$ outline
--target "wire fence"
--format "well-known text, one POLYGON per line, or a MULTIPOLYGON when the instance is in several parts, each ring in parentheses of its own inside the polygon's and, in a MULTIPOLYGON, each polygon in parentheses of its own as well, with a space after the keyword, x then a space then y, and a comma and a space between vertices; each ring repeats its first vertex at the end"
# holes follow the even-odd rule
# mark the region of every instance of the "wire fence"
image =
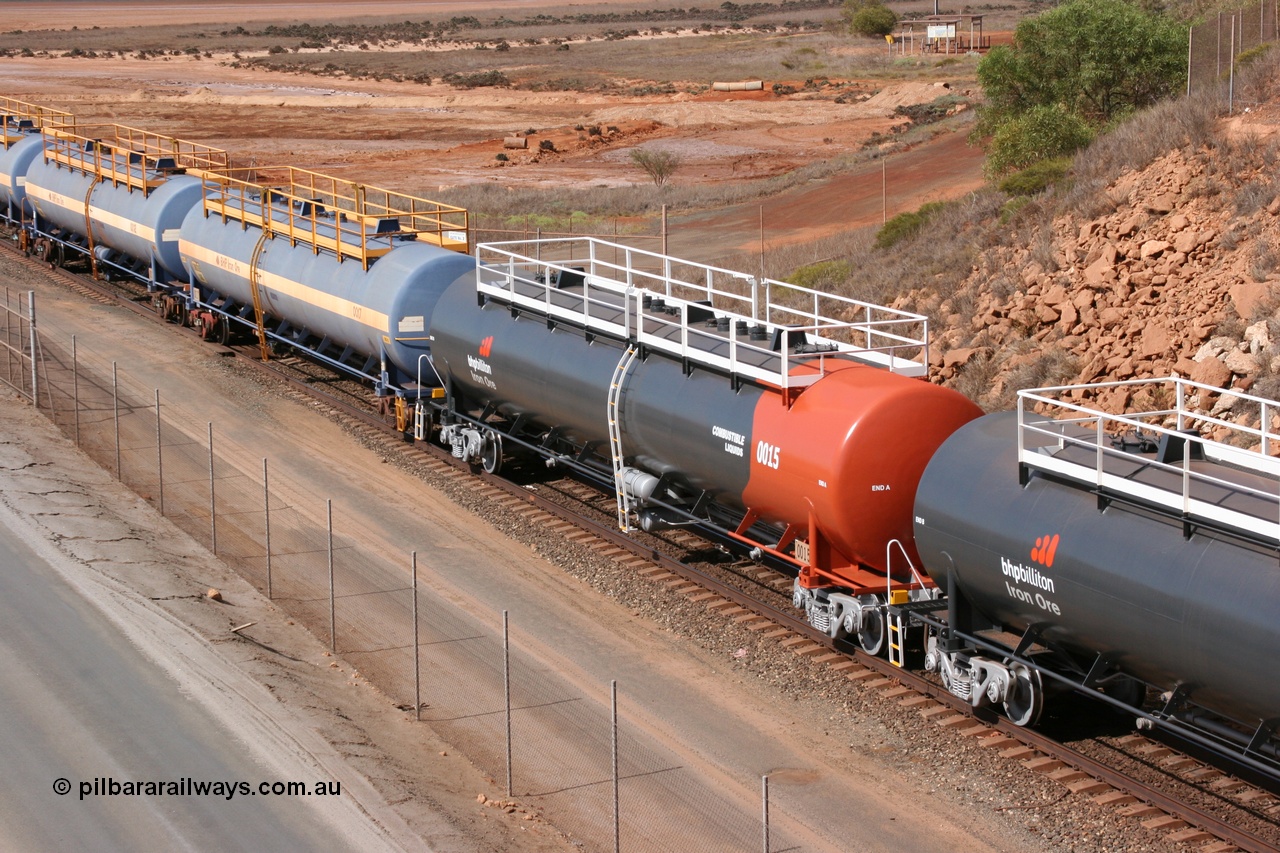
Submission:
POLYGON ((706 851, 800 851, 811 834, 792 815, 804 812, 802 799, 770 807, 766 776, 761 810, 750 778, 737 787, 711 783, 669 748, 634 725, 617 724, 618 700, 608 701, 605 684, 592 696, 510 643, 506 612, 489 624, 419 587, 416 551, 390 557, 367 544, 304 485, 209 423, 199 421, 156 389, 144 388, 106 357, 78 348, 75 336, 63 340, 36 319, 34 298, 7 292, 0 322, 8 385, 36 405, 78 447, 325 642, 402 708, 410 709, 493 779, 507 780, 508 794, 534 806, 586 851, 687 851, 692 838, 706 851))
POLYGON ((1192 28, 1189 35, 1187 93, 1191 94, 1206 89, 1221 89, 1226 97, 1235 102, 1238 94, 1230 84, 1233 80, 1233 73, 1241 56, 1277 38, 1277 0, 1262 0, 1258 4, 1230 12, 1218 12, 1192 28))

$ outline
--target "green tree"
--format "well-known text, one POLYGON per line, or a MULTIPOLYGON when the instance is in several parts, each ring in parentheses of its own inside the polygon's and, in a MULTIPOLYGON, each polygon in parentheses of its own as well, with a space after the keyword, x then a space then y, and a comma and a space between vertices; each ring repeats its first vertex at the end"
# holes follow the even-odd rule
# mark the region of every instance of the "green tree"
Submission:
POLYGON ((893 32, 898 22, 898 15, 878 0, 844 0, 842 15, 852 33, 870 37, 882 37, 893 32))
POLYGON ((977 75, 987 97, 976 132, 983 136, 994 133, 1000 125, 1037 107, 1057 106, 1097 127, 1180 92, 1185 84, 1186 26, 1159 14, 1149 13, 1124 0, 1076 0, 1018 23, 1013 46, 997 46, 978 64, 977 75))
POLYGON ((994 134, 989 145, 986 167, 988 174, 996 176, 1027 167, 1045 160, 1071 154, 1089 144, 1094 136, 1094 130, 1079 116, 1069 112, 1059 105, 1045 105, 1036 107, 1001 124, 994 134))

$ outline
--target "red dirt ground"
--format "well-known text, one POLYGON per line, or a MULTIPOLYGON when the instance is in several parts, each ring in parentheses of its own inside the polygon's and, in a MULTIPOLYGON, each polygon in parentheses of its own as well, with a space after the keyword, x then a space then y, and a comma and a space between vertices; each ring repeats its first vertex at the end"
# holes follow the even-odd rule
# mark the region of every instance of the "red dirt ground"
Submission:
MULTIPOLYGON (((866 100, 845 105, 801 94, 779 98, 770 91, 634 97, 573 93, 534 93, 503 89, 457 90, 441 85, 349 80, 257 72, 184 56, 164 60, 0 58, 0 94, 70 110, 82 119, 116 122, 227 148, 236 163, 290 164, 430 198, 449 186, 480 182, 532 187, 645 185, 649 180, 630 162, 630 150, 641 143, 674 150, 683 159, 675 184, 710 184, 778 175, 841 154, 860 151, 874 132, 886 136, 906 119, 893 115, 896 106, 930 102, 949 91, 936 83, 865 81, 866 100), (497 163, 503 137, 532 126, 540 129, 528 151, 508 152, 511 162, 497 163), (602 137, 587 137, 575 125, 617 127, 602 137), (555 141, 555 154, 535 150, 542 138, 555 141)), ((869 226, 926 202, 957 197, 982 185, 982 153, 964 143, 963 132, 938 135, 858 168, 763 201, 766 246, 800 242, 869 226)), ((153 23, 158 14, 171 23, 435 15, 476 6, 451 0, 401 3, 358 2, 339 4, 225 2, 205 5, 150 2, 112 3, 108 20, 102 4, 73 1, 12 4, 6 25, 21 29, 109 26, 153 23)), ((682 217, 667 250, 694 259, 760 248, 761 203, 682 217)), ((551 0, 521 0, 522 9, 557 5, 551 0)))

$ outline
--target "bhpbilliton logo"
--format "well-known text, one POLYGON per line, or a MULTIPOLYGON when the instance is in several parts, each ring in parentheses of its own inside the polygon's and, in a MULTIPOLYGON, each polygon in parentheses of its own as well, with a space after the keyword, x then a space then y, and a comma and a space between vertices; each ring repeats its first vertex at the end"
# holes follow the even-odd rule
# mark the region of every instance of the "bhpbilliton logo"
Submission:
POLYGON ((479 355, 484 358, 490 357, 494 336, 488 336, 482 340, 479 349, 479 355))
POLYGON ((1057 533, 1051 536, 1047 535, 1036 539, 1035 547, 1031 551, 1030 556, 1032 561, 1039 563, 1046 567, 1052 567, 1060 538, 1057 533))

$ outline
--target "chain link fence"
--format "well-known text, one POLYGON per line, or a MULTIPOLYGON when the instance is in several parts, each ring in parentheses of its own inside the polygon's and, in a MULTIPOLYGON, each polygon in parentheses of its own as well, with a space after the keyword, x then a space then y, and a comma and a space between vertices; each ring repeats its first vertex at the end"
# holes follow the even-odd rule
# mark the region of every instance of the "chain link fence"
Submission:
POLYGON ((323 640, 402 708, 410 709, 494 779, 507 780, 508 793, 535 807, 586 851, 685 851, 694 837, 705 851, 805 851, 796 838, 812 836, 789 815, 804 812, 803 803, 769 805, 767 776, 763 788, 763 810, 752 804, 758 780, 744 779, 736 789, 715 786, 654 737, 617 721, 618 701, 609 702, 606 686, 591 696, 509 643, 505 612, 490 625, 418 587, 417 553, 389 556, 364 543, 322 499, 257 453, 132 379, 112 361, 36 324, 34 297, 6 292, 0 335, 5 351, 6 383, 36 405, 78 447, 323 640))
POLYGON ((1233 12, 1217 12, 1190 30, 1188 50, 1188 94, 1218 90, 1235 105, 1238 95, 1231 85, 1236 64, 1241 56, 1277 38, 1277 0, 1263 0, 1259 3, 1233 12))

